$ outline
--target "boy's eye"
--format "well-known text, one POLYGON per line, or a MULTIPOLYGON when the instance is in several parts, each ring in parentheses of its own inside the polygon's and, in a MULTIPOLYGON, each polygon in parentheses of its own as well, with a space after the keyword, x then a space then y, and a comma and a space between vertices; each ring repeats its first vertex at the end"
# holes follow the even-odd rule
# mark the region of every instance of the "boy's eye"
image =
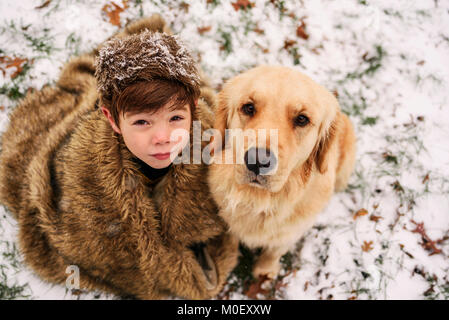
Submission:
POLYGON ((173 121, 178 121, 184 119, 184 118, 179 116, 175 116, 170 119, 173 121))
POLYGON ((134 125, 143 125, 148 124, 148 122, 144 120, 138 120, 134 122, 134 125))

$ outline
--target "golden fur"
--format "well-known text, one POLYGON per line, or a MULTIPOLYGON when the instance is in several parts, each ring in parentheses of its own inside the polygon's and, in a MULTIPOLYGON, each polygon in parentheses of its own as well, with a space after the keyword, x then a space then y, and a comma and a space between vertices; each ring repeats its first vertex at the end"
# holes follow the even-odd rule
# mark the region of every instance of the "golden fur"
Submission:
POLYGON ((257 139, 247 138, 244 142, 242 150, 234 151, 236 144, 227 144, 223 150, 216 148, 214 162, 209 169, 209 184, 213 195, 220 208, 220 214, 230 227, 230 231, 249 247, 260 247, 264 249, 253 270, 254 276, 265 275, 272 278, 279 272, 279 260, 300 238, 313 224, 318 213, 323 210, 335 190, 345 189, 355 161, 355 134, 350 120, 341 112, 336 98, 324 88, 299 72, 285 67, 275 66, 260 66, 239 75, 226 83, 219 95, 219 103, 214 127, 220 131, 221 137, 225 138, 225 129, 242 129, 241 137, 251 130, 266 129, 278 129, 277 168, 274 174, 259 177, 260 184, 252 183, 252 179, 246 166, 243 162, 232 164, 225 164, 225 156, 227 152, 237 152, 237 162, 250 147, 269 146, 271 142, 268 132, 265 138, 256 133, 257 139), (305 114, 311 122, 305 127, 294 126, 293 118, 299 114, 305 114), (251 102, 256 110, 252 117, 244 113, 242 106, 251 102))

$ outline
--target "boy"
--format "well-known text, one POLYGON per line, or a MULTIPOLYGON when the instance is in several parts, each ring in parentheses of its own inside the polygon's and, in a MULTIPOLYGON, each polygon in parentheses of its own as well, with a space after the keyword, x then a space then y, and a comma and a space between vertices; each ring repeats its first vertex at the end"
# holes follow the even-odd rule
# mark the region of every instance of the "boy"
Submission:
POLYGON ((162 298, 170 294, 192 299, 210 298, 218 293, 237 260, 237 242, 226 233, 226 226, 217 214, 217 208, 208 191, 205 165, 171 164, 184 145, 171 137, 174 130, 179 129, 192 132, 192 120, 202 120, 203 129, 208 129, 212 121, 207 101, 213 101, 208 88, 201 86, 195 65, 188 51, 171 34, 155 32, 168 31, 159 15, 133 24, 101 48, 95 68, 93 55, 87 55, 71 60, 63 71, 56 87, 29 95, 12 113, 9 127, 2 137, 2 153, 0 157, 0 199, 17 217, 19 224, 19 242, 27 264, 48 281, 65 284, 68 276, 66 268, 73 265, 79 269, 80 288, 99 289, 117 294, 146 299, 162 298))

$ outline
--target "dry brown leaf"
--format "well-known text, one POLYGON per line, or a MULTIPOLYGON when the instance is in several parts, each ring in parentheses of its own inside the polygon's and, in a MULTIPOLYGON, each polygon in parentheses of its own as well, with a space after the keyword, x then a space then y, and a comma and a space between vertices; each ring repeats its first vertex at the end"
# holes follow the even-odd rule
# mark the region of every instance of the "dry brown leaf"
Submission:
POLYGON ((370 217, 370 221, 378 222, 381 218, 382 220, 382 217, 374 215, 371 215, 370 217))
POLYGON ((123 6, 124 7, 122 7, 118 5, 114 2, 112 1, 103 6, 102 11, 106 14, 109 19, 109 22, 112 24, 120 27, 121 26, 120 17, 120 13, 124 11, 127 7, 128 9, 128 3, 127 5, 128 0, 122 0, 123 6))
POLYGON ((430 251, 430 255, 439 254, 442 252, 441 250, 436 247, 436 241, 431 240, 429 236, 427 234, 424 227, 424 223, 418 223, 413 220, 410 221, 417 226, 416 227, 412 232, 415 233, 419 233, 421 236, 423 241, 422 246, 425 250, 430 251))
POLYGON ((364 241, 363 246, 362 244, 362 249, 364 252, 368 252, 372 250, 374 248, 372 247, 373 241, 369 241, 369 242, 364 241))
POLYGON ((289 49, 289 48, 297 43, 295 40, 291 40, 287 39, 284 42, 284 49, 289 49))
POLYGON ((368 214, 368 211, 366 209, 362 208, 363 209, 358 210, 355 214, 353 218, 355 221, 358 217, 363 216, 368 214))
POLYGON ((253 7, 255 7, 255 3, 251 2, 248 0, 238 0, 235 2, 231 3, 235 10, 237 11, 240 9, 249 9, 253 7))
POLYGON ((48 1, 46 1, 41 5, 34 8, 36 9, 41 9, 47 7, 51 2, 51 0, 46 0, 48 1))
POLYGON ((183 2, 180 4, 180 8, 182 9, 187 13, 189 12, 190 4, 186 3, 187 2, 183 2))
POLYGON ((256 33, 259 34, 264 34, 265 32, 264 30, 259 28, 260 27, 256 27, 252 30, 256 33))
POLYGON ((264 276, 262 276, 255 282, 251 284, 246 292, 244 292, 245 295, 252 299, 258 299, 258 294, 260 294, 264 296, 265 296, 270 292, 267 290, 262 288, 262 286, 268 279, 268 277, 264 276))
POLYGON ((0 57, 0 69, 5 77, 6 73, 6 69, 15 67, 17 69, 16 70, 11 76, 12 79, 16 77, 23 71, 23 67, 26 62, 28 62, 28 59, 22 59, 17 57, 1 56, 0 57), (4 64, 4 66, 1 65, 4 64))
POLYGON ((203 27, 198 27, 197 29, 199 34, 201 34, 201 35, 206 32, 210 31, 212 27, 210 26, 207 26, 203 27))
POLYGON ((305 22, 303 21, 301 21, 301 25, 298 26, 296 31, 296 35, 301 38, 305 40, 306 40, 310 37, 309 36, 305 30, 306 26, 305 22))

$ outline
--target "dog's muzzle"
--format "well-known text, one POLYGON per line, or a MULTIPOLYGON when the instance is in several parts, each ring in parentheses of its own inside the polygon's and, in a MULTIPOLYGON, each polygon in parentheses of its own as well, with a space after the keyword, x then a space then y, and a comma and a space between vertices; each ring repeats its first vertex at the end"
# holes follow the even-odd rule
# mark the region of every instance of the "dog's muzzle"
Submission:
POLYGON ((246 166, 249 171, 253 172, 256 176, 261 175, 267 175, 273 173, 277 163, 277 159, 274 153, 269 150, 271 149, 262 148, 258 148, 252 147, 245 153, 244 157, 244 161, 246 166))

